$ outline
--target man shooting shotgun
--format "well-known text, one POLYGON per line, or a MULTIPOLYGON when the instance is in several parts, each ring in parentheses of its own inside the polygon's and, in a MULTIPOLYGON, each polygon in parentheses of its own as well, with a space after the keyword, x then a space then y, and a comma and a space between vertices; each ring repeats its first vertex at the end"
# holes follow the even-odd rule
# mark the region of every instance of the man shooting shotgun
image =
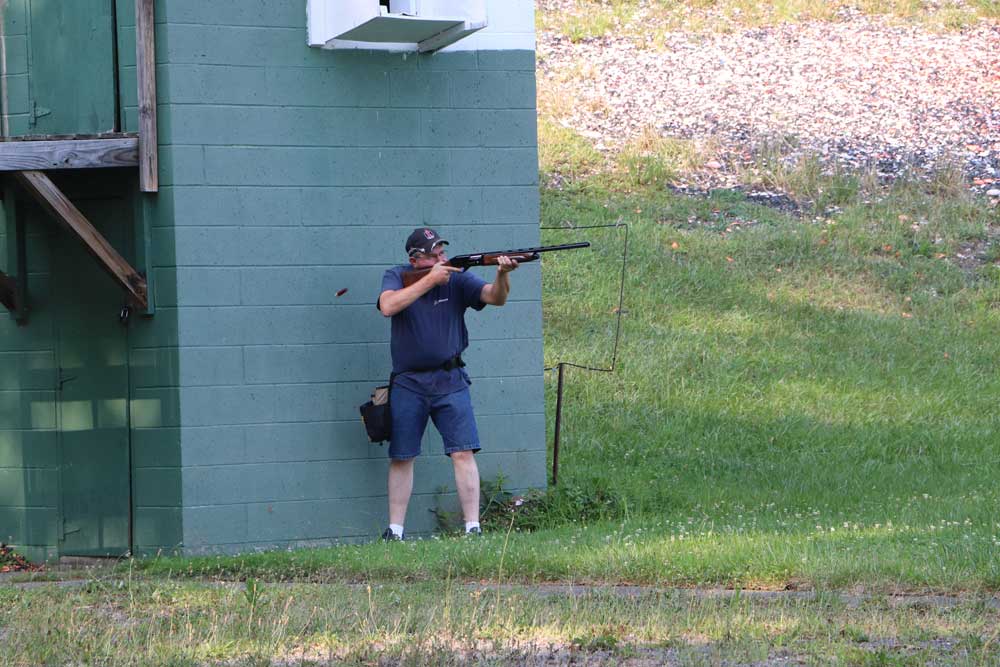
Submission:
POLYGON ((404 521, 412 490, 414 460, 421 452, 421 440, 429 417, 442 436, 445 453, 451 458, 467 534, 480 534, 479 513, 480 478, 474 455, 481 448, 469 390, 470 381, 460 354, 468 347, 468 334, 463 316, 469 307, 479 311, 487 305, 504 306, 510 290, 509 274, 522 262, 538 260, 540 252, 587 247, 587 243, 455 256, 449 261, 444 248, 448 243, 432 229, 420 228, 413 231, 404 245, 410 263, 386 270, 377 306, 384 316, 391 317, 391 350, 393 369, 390 381, 391 429, 388 482, 389 526, 381 536, 386 540, 403 540, 404 521), (483 265, 497 265, 496 279, 490 285, 466 268, 483 265))
MULTIPOLYGON (((460 255, 456 256, 445 262, 447 266, 457 268, 463 271, 473 266, 499 265, 501 257, 506 257, 518 264, 538 260, 541 252, 548 252, 589 247, 589 242, 509 250, 460 255)), ((429 273, 430 269, 424 268, 405 272, 402 275, 404 287, 408 287, 421 279, 429 273)))

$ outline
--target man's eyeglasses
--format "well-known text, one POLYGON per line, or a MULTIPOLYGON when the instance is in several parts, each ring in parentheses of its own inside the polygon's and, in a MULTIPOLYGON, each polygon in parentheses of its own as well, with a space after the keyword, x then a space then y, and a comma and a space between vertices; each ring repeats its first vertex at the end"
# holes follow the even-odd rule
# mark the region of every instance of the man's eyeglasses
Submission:
POLYGON ((411 252, 411 256, 416 258, 439 259, 445 255, 446 251, 443 247, 430 253, 415 250, 411 252))

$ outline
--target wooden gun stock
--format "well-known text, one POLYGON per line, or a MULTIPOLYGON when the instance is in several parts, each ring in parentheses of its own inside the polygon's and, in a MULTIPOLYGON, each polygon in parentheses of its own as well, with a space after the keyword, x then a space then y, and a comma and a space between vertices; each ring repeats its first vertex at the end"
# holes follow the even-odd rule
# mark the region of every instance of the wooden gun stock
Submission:
MULTIPOLYGON (((523 254, 505 254, 498 253, 494 254, 486 254, 482 255, 482 261, 475 264, 456 265, 449 261, 444 264, 465 270, 470 266, 489 265, 497 265, 499 256, 506 256, 520 263, 529 262, 539 259, 539 253, 523 254)), ((429 273, 431 269, 428 268, 404 272, 402 275, 404 288, 413 285, 429 273)))

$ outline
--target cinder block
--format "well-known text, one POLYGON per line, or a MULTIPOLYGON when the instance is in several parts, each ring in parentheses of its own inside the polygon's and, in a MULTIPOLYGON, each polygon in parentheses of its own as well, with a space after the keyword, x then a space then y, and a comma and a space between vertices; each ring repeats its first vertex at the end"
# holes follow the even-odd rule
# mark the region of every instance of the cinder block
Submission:
POLYGON ((450 150, 451 166, 451 185, 537 185, 537 151, 532 148, 470 148, 450 150))
POLYGON ((534 147, 537 142, 537 130, 535 122, 535 112, 531 110, 430 110, 422 112, 421 134, 423 146, 443 146, 534 147))
POLYGON ((181 463, 181 428, 133 428, 131 432, 134 468, 165 467, 179 467, 181 463))
POLYGON ((307 266, 303 267, 255 267, 242 269, 242 304, 247 305, 368 305, 374 310, 384 269, 379 266, 307 266), (344 293, 338 296, 341 291, 347 289, 344 293))
POLYGON ((365 146, 401 146, 416 145, 419 139, 419 112, 414 110, 355 108, 247 107, 192 105, 172 106, 169 113, 172 141, 183 144, 283 146, 329 146, 342 147, 365 146))
POLYGON ((173 201, 175 225, 179 227, 242 226, 293 226, 301 224, 304 204, 300 188, 250 187, 181 187, 174 190, 173 201))
POLYGON ((535 52, 531 50, 481 50, 476 52, 478 68, 482 70, 535 71, 535 52))
POLYGON ((255 540, 270 541, 295 541, 327 539, 338 539, 351 536, 376 535, 384 528, 384 504, 366 498, 356 499, 330 499, 313 501, 253 504, 248 507, 250 533, 255 540))
POLYGON ((129 341, 132 348, 151 347, 175 347, 179 344, 177 327, 178 317, 178 312, 176 308, 158 308, 154 318, 135 318, 131 324, 129 341))
POLYGON ((225 385, 241 384, 243 380, 243 364, 242 349, 231 347, 203 347, 201 348, 146 348, 133 351, 131 355, 132 386, 138 388, 225 385))
POLYGON ((398 249, 398 254, 404 259, 403 247, 406 236, 412 228, 419 226, 466 225, 480 222, 484 216, 481 189, 473 187, 423 187, 419 188, 401 187, 332 187, 305 188, 302 193, 302 224, 324 226, 389 225, 399 227, 399 237, 392 247, 398 249))
POLYGON ((467 314, 466 320, 470 336, 479 339, 541 338, 542 328, 541 303, 536 301, 509 301, 503 308, 487 308, 480 312, 467 314))
POLYGON ((475 70, 479 66, 475 51, 441 51, 429 54, 421 54, 416 58, 411 57, 412 61, 418 65, 421 70, 436 71, 475 70))
POLYGON ((451 105, 457 109, 508 109, 522 107, 528 100, 534 107, 534 87, 530 91, 531 99, 525 100, 527 90, 523 83, 524 74, 520 72, 474 70, 476 71, 453 72, 450 79, 451 105))
POLYGON ((501 187, 486 187, 482 188, 483 209, 485 213, 486 220, 491 223, 536 223, 539 218, 540 210, 540 197, 538 188, 534 186, 501 187))
POLYGON ((185 468, 184 473, 184 499, 192 505, 217 505, 264 502, 269 503, 355 497, 384 491, 385 463, 366 460, 289 462, 185 468))
MULTIPOLYGON (((205 183, 216 185, 344 186, 431 186, 448 184, 448 162, 451 157, 449 152, 437 149, 362 148, 262 147, 230 147, 210 146, 205 148, 205 183)), ((537 180, 537 173, 530 178, 537 180)), ((502 166, 501 171, 510 167, 502 166)))
POLYGON ((161 467, 157 468, 138 468, 134 470, 133 501, 136 507, 180 507, 184 501, 182 494, 182 469, 177 467, 161 467))
POLYGON ((504 378, 496 378, 482 379, 475 381, 470 389, 472 395, 474 408, 478 415, 509 415, 514 416, 524 413, 544 411, 544 390, 543 379, 540 375, 536 377, 504 378))
POLYGON ((322 384, 270 385, 227 387, 193 387, 180 389, 182 412, 187 426, 237 425, 242 424, 264 424, 276 422, 302 422, 351 420, 357 417, 357 408, 367 396, 364 392, 367 385, 348 383, 328 383, 322 384))
POLYGON ((244 348, 247 384, 264 384, 306 382, 330 382, 363 381, 369 377, 367 347, 364 343, 343 345, 275 346, 249 346, 244 348))
POLYGON ((159 165, 159 181, 161 185, 199 185, 205 183, 206 179, 204 149, 200 146, 164 146, 160 145, 158 153, 159 165))
POLYGON ((239 67, 183 64, 171 65, 169 101, 174 104, 205 104, 286 106, 343 107, 384 107, 388 104, 389 74, 385 69, 362 64, 353 69, 337 69, 327 66, 311 68, 296 68, 276 67, 267 61, 256 66, 239 67))
POLYGON ((328 52, 308 47, 302 31, 298 29, 186 24, 171 24, 163 26, 158 32, 157 49, 157 60, 161 62, 219 65, 258 66, 262 64, 262 54, 266 54, 267 65, 286 67, 327 67, 334 60, 328 52))
POLYGON ((179 336, 185 345, 247 345, 292 344, 353 343, 387 340, 389 332, 383 317, 375 312, 371 306, 289 306, 285 307, 254 307, 181 309, 177 312, 179 336))
POLYGON ((215 0, 211 3, 187 1, 163 3, 162 21, 171 23, 261 27, 298 28, 306 28, 306 15, 301 3, 291 2, 247 2, 243 0, 215 0))
POLYGON ((543 346, 541 337, 526 337, 472 340, 470 346, 463 354, 472 377, 485 376, 521 376, 541 374, 543 367, 543 346))
MULTIPOLYGON (((240 271, 235 268, 211 268, 186 267, 179 269, 158 269, 154 271, 156 290, 156 303, 158 307, 195 306, 216 306, 239 305, 241 301, 241 280, 240 271)), ((168 235, 173 232, 164 232, 168 235)))
POLYGON ((242 348, 237 347, 196 347, 192 348, 181 348, 177 354, 180 364, 180 385, 185 387, 192 386, 222 386, 242 384, 244 380, 242 348))
POLYGON ((241 426, 223 426, 221 427, 187 427, 182 430, 182 457, 184 466, 209 466, 247 463, 246 430, 241 426))
POLYGON ((169 554, 181 546, 183 539, 183 510, 178 507, 173 508, 161 507, 136 507, 134 513, 134 548, 137 552, 147 555, 154 555, 158 553, 169 554))
POLYGON ((213 545, 229 543, 240 543, 248 541, 247 520, 247 506, 243 504, 220 506, 186 506, 183 511, 183 539, 185 551, 204 545, 213 545))
POLYGON ((132 391, 131 410, 131 423, 133 429, 170 427, 180 427, 180 420, 178 388, 170 388, 137 388, 132 391))
MULTIPOLYGON (((451 254, 493 251, 530 247, 538 245, 538 229, 536 223, 520 225, 464 225, 460 226, 442 225, 435 228, 451 243, 449 249, 451 254)), ((495 275, 495 267, 477 267, 473 269, 490 282, 495 275)), ((538 264, 527 264, 523 267, 529 272, 535 269, 538 264)))
POLYGON ((441 108, 450 105, 450 81, 448 72, 393 70, 389 72, 389 88, 390 94, 389 103, 390 107, 403 108, 411 107, 420 108, 441 108))
POLYGON ((487 453, 506 453, 530 451, 540 451, 544 453, 546 449, 545 429, 546 419, 543 405, 537 407, 542 412, 532 413, 521 413, 515 416, 503 415, 490 415, 476 416, 483 451, 487 453))
POLYGON ((371 458, 372 450, 385 451, 376 446, 368 444, 360 418, 349 421, 337 422, 277 423, 259 425, 246 429, 246 463, 265 463, 295 461, 327 461, 371 458))

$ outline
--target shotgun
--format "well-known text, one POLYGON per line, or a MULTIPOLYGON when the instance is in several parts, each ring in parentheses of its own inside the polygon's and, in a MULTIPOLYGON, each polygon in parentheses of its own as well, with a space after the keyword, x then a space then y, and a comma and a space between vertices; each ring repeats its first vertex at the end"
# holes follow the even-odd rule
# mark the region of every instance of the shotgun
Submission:
MULTIPOLYGON (((497 265, 499 256, 505 256, 520 263, 534 261, 540 259, 540 253, 590 247, 589 241, 569 244, 537 247, 459 255, 451 258, 445 264, 452 267, 459 268, 464 271, 473 266, 497 265)), ((430 272, 430 268, 407 271, 402 274, 404 288, 414 284, 430 272)))

